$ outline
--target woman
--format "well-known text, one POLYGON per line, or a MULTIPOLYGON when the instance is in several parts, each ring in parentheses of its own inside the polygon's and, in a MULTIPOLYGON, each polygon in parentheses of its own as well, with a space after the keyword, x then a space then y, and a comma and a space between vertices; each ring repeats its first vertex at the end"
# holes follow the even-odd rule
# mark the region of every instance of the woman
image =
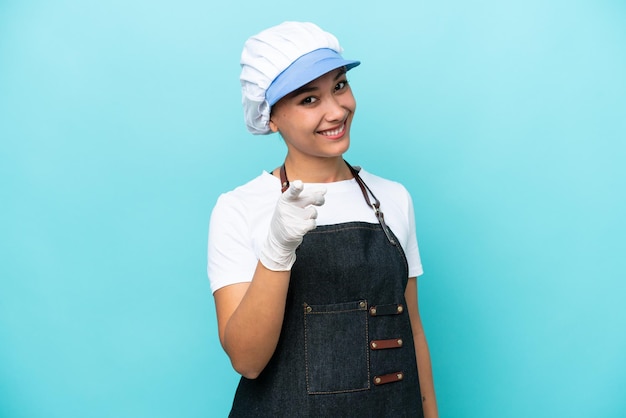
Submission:
POLYGON ((345 73, 361 62, 342 59, 338 39, 311 23, 285 22, 247 39, 241 58, 241 78, 245 122, 252 134, 280 133, 288 149, 284 164, 219 197, 212 214, 209 233, 208 271, 216 304, 220 340, 236 371, 242 375, 230 416, 303 416, 336 417, 437 416, 429 353, 418 313, 416 276, 422 273, 415 233, 412 200, 404 187, 349 165, 342 157, 350 145, 350 129, 357 106, 345 73))

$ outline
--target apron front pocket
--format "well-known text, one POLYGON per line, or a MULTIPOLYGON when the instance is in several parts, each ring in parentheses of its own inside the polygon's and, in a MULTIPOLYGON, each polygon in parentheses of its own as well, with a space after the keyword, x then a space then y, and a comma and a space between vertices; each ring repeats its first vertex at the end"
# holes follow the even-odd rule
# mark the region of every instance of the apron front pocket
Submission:
POLYGON ((312 305, 304 304, 305 358, 307 393, 312 394, 324 394, 352 392, 370 389, 367 301, 361 300, 350 302, 326 305, 312 305))

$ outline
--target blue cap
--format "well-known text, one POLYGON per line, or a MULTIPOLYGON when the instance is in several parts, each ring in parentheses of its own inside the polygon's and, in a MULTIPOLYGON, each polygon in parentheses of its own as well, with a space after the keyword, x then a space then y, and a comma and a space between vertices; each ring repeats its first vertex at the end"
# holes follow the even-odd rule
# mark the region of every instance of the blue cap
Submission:
POLYGON ((339 53, 332 49, 328 48, 321 48, 303 55, 297 59, 276 77, 267 89, 265 95, 267 101, 271 107, 285 96, 290 93, 334 69, 345 67, 347 71, 359 65, 361 61, 347 60, 343 59, 339 53))

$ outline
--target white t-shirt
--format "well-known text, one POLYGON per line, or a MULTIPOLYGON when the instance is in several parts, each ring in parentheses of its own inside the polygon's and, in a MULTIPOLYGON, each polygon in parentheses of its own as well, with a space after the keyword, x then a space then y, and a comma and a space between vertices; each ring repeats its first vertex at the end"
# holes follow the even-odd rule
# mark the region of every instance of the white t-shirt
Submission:
MULTIPOLYGON (((268 234, 269 226, 277 201, 281 194, 280 187, 280 180, 264 170, 261 175, 241 186, 220 196, 212 212, 209 229, 207 270, 211 285, 212 292, 231 284, 251 281, 259 258, 260 252, 268 234)), ((407 190, 399 183, 381 178, 361 169, 359 174, 365 183, 379 200, 385 221, 398 239, 406 255, 409 269, 409 277, 416 277, 423 273, 416 236, 414 214, 412 200, 407 190)), ((372 207, 368 206, 355 179, 323 184, 327 189, 324 205, 316 208, 318 212, 317 225, 330 225, 358 221, 378 223, 372 207)))

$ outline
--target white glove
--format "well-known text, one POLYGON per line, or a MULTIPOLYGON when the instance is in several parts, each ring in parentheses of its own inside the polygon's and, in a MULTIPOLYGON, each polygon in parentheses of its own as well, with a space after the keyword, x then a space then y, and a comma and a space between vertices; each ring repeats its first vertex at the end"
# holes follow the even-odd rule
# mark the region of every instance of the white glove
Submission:
POLYGON ((263 265, 270 270, 277 271, 289 271, 296 260, 295 251, 302 241, 305 234, 316 227, 317 209, 313 206, 320 206, 324 203, 325 187, 317 187, 305 190, 302 181, 296 180, 290 183, 290 187, 281 195, 272 218, 267 239, 261 251, 260 260, 263 265))

